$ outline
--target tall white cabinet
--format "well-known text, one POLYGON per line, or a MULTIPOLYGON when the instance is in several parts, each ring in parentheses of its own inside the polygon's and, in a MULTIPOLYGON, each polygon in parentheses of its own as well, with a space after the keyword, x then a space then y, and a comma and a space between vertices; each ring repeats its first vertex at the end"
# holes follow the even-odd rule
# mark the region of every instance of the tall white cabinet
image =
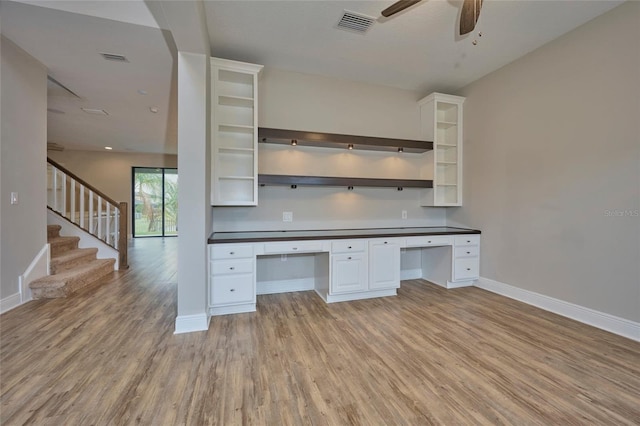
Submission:
POLYGON ((423 139, 433 141, 433 150, 428 157, 427 173, 433 175, 433 188, 425 190, 422 200, 422 206, 462 206, 462 144, 463 104, 466 98, 438 93, 434 93, 419 101, 421 120, 421 135, 423 139))
POLYGON ((211 204, 215 206, 257 206, 257 177, 258 93, 258 75, 264 66, 211 57, 211 113, 212 167, 211 204))

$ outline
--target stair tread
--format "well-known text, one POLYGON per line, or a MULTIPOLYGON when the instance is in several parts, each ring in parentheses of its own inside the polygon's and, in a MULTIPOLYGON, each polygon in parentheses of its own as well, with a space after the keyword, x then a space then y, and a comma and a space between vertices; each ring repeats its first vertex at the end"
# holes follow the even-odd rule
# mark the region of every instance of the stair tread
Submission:
POLYGON ((114 265, 115 261, 114 259, 97 259, 91 261, 86 264, 67 271, 64 271, 58 274, 50 275, 35 280, 30 284, 30 288, 53 287, 58 287, 63 286, 67 283, 76 279, 82 279, 96 270, 108 264, 114 265))
POLYGON ((89 255, 92 253, 97 253, 99 249, 95 248, 79 248, 75 249, 60 253, 61 254, 53 255, 51 257, 51 263, 54 264, 64 263, 69 261, 89 255))

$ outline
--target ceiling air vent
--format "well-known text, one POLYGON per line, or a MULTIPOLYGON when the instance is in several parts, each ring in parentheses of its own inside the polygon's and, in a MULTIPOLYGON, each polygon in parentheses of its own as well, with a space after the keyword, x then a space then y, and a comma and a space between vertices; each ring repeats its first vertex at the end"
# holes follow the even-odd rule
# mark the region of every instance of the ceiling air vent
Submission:
POLYGON ((129 62, 125 56, 117 54, 107 53, 101 52, 100 54, 104 59, 112 61, 123 62, 129 62))
POLYGON ((338 28, 350 31, 359 33, 363 33, 367 31, 376 20, 375 18, 368 16, 345 10, 344 9, 344 13, 337 25, 338 28))

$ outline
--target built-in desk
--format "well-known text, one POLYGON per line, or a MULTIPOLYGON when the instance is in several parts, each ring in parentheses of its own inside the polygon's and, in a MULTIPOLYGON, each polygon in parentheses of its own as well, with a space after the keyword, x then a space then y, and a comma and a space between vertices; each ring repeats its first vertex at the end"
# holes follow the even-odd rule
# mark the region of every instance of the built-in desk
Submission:
MULTIPOLYGON (((262 256, 307 254, 314 255, 315 266, 312 289, 327 303, 396 295, 400 282, 400 250, 420 250, 422 278, 447 288, 470 286, 479 276, 479 259, 480 231, 453 227, 416 227, 339 230, 230 232, 214 232, 209 239, 209 311, 211 315, 218 315, 256 311, 257 259, 262 256)), ((280 291, 291 291, 284 288, 280 291)))

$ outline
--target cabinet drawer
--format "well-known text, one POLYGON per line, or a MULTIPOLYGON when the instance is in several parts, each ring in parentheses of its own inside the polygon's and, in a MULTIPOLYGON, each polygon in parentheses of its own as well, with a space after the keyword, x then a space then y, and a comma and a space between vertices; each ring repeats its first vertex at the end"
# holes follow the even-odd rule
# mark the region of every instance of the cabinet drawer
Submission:
POLYGON ((461 236, 455 236, 454 239, 454 246, 458 246, 479 245, 480 240, 480 236, 478 235, 463 235, 461 236))
POLYGON ((406 237, 406 247, 424 247, 433 246, 452 245, 452 240, 450 236, 416 236, 412 237, 406 237))
POLYGON ((252 245, 221 244, 219 245, 213 245, 211 251, 211 260, 224 259, 244 258, 248 258, 253 257, 254 251, 252 245))
POLYGON ((217 260, 211 262, 211 275, 233 274, 253 273, 254 269, 254 263, 253 259, 240 259, 236 260, 217 260))
POLYGON ((331 253, 340 253, 361 252, 365 250, 366 244, 366 240, 346 240, 342 241, 335 241, 331 243, 331 253))
POLYGON ((479 276, 479 257, 470 257, 468 258, 461 258, 455 259, 454 274, 454 281, 469 279, 477 279, 479 276))
POLYGON ((219 276, 211 278, 210 304, 213 306, 227 305, 245 303, 251 303, 255 301, 254 276, 253 274, 219 276))
POLYGON ((299 241, 301 242, 291 241, 293 242, 269 243, 265 243, 264 248, 264 254, 288 254, 310 252, 322 252, 322 241, 299 241))
POLYGON ((459 246, 454 248, 454 253, 456 258, 467 257, 475 257, 479 256, 479 247, 477 246, 459 246))

